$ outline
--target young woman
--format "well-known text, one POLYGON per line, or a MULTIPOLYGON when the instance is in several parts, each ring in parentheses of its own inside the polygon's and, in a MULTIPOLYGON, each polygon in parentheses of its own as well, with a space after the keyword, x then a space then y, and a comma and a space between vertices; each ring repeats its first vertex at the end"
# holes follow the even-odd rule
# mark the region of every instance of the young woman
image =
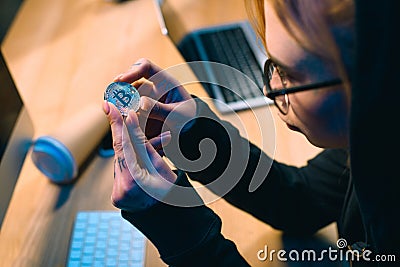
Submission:
POLYGON ((115 155, 115 172, 112 200, 115 206, 122 210, 122 216, 143 232, 157 247, 163 260, 171 266, 249 266, 238 252, 234 243, 224 238, 221 232, 221 220, 211 209, 201 204, 201 200, 189 183, 186 174, 192 179, 210 185, 211 190, 222 195, 229 202, 276 228, 294 234, 311 234, 332 222, 338 222, 339 237, 346 239, 350 249, 373 250, 374 246, 369 238, 369 229, 364 228, 355 188, 350 175, 349 152, 349 120, 351 79, 350 74, 353 67, 354 37, 354 8, 352 0, 296 1, 263 0, 255 1, 247 0, 246 4, 256 30, 264 43, 268 56, 264 71, 264 94, 273 100, 280 112, 280 117, 287 125, 289 129, 302 132, 312 144, 326 149, 300 169, 273 160, 262 151, 240 136, 238 131, 230 124, 222 121, 201 100, 191 96, 171 77, 147 59, 140 59, 126 72, 118 76, 115 80, 134 83, 142 95, 142 104, 138 113, 130 112, 125 122, 115 106, 105 102, 103 108, 110 122, 113 134, 115 155), (213 141, 215 151, 214 160, 203 168, 187 167, 179 154, 189 161, 196 162, 208 148, 202 149, 204 139, 213 141), (168 155, 175 165, 187 171, 172 171, 161 158, 160 142, 170 142, 165 148, 173 152, 168 155), (253 192, 248 192, 249 184, 254 176, 264 176, 264 182, 253 192), (223 185, 213 182, 221 180, 225 181, 234 180, 233 186, 227 193, 223 185), (144 120, 147 125, 145 134, 140 126, 144 120), (153 83, 143 82, 142 78, 150 79, 153 83), (162 131, 163 124, 169 131, 162 131), (265 203, 276 203, 266 207, 265 203))

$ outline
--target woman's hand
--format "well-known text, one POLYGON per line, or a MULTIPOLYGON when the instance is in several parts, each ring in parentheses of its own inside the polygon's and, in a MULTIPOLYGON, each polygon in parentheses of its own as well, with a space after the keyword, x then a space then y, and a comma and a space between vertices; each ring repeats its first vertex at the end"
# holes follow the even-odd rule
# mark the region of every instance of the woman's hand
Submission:
POLYGON ((154 147, 158 147, 161 143, 169 142, 171 135, 167 132, 149 141, 146 138, 143 132, 139 126, 138 118, 135 112, 131 111, 125 121, 116 107, 112 103, 104 102, 103 107, 105 113, 110 123, 113 139, 113 147, 115 152, 114 165, 114 179, 112 195, 111 197, 113 205, 123 210, 132 211, 139 211, 155 204, 157 200, 161 200, 169 191, 175 182, 177 178, 176 174, 171 170, 161 157, 154 147))
POLYGON ((140 124, 145 133, 148 138, 152 138, 161 134, 163 126, 165 130, 169 130, 174 133, 178 132, 191 126, 187 123, 194 118, 196 114, 196 106, 195 101, 180 83, 165 71, 146 59, 140 59, 130 67, 128 71, 117 76, 113 81, 121 81, 131 83, 137 88, 141 96, 141 106, 138 113, 140 124))

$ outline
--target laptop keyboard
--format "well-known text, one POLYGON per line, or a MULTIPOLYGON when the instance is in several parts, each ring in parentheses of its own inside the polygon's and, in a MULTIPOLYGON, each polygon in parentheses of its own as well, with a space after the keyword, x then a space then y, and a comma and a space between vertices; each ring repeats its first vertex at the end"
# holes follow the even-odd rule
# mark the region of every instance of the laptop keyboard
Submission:
POLYGON ((210 61, 216 62, 228 65, 242 72, 249 77, 252 81, 256 83, 257 87, 251 86, 248 80, 242 79, 233 80, 230 89, 232 90, 226 90, 224 87, 220 86, 226 102, 241 101, 240 97, 247 99, 257 97, 262 95, 260 89, 264 85, 259 81, 262 81, 262 73, 252 51, 249 46, 241 28, 232 28, 201 35, 199 36, 205 45, 204 47, 210 61))
MULTIPOLYGON (((227 78, 223 79, 223 86, 219 85, 213 85, 210 83, 203 83, 203 85, 211 97, 218 99, 214 90, 220 91, 223 98, 221 100, 228 104, 235 102, 245 101, 256 98, 263 98, 262 90, 263 84, 262 71, 250 46, 241 27, 235 26, 231 27, 220 28, 211 30, 199 31, 185 37, 178 48, 187 61, 203 60, 220 63, 230 66, 246 75, 251 81, 242 78, 238 75, 232 75, 232 73, 227 73, 227 78), (192 51, 201 42, 201 51, 192 51)), ((194 68, 195 75, 204 75, 204 73, 197 73, 194 68)))
POLYGON ((119 211, 79 211, 76 216, 70 244, 67 262, 67 267, 90 266, 101 266, 105 267, 109 266, 118 267, 124 266, 139 267, 144 267, 145 245, 146 240, 144 235, 122 217, 119 211))

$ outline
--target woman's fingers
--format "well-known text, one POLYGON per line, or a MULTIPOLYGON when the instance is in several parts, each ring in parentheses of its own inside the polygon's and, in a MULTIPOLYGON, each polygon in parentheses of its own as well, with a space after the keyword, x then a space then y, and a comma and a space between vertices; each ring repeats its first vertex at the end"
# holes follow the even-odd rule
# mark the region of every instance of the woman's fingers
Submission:
POLYGON ((160 72, 162 69, 157 66, 147 59, 142 58, 132 65, 131 65, 130 69, 114 78, 114 81, 121 81, 125 82, 132 83, 142 78, 148 79, 158 72, 160 72))
POLYGON ((104 101, 103 104, 103 110, 106 115, 107 118, 111 127, 113 143, 113 147, 115 154, 117 154, 122 153, 123 147, 122 140, 123 120, 121 115, 117 108, 111 103, 104 101))
POLYGON ((167 191, 176 180, 176 176, 160 156, 151 144, 147 140, 142 130, 139 125, 138 117, 134 111, 130 111, 126 120, 125 121, 131 142, 139 164, 146 174, 141 177, 141 179, 134 179, 145 188, 149 188, 152 192, 158 196, 164 195, 167 191))
MULTIPOLYGON (((126 118, 125 122, 131 143, 138 159, 140 159, 143 168, 147 169, 150 173, 154 173, 155 169, 147 152, 146 144, 147 140, 145 135, 140 127, 138 117, 134 111, 130 111, 127 118, 126 118)), ((155 154, 157 152, 154 150, 155 154)))
POLYGON ((171 140, 171 132, 169 131, 167 131, 160 134, 160 135, 153 138, 149 140, 149 142, 151 145, 157 152, 160 156, 164 156, 163 146, 164 146, 168 145, 171 140))
POLYGON ((165 120, 170 113, 174 108, 174 104, 165 104, 146 96, 142 96, 140 102, 141 102, 140 109, 141 114, 146 116, 147 117, 152 119, 156 119, 161 121, 165 121, 165 120))
POLYGON ((154 97, 150 93, 150 89, 155 89, 159 94, 160 98, 165 92, 169 91, 177 86, 178 82, 165 71, 164 71, 159 67, 151 62, 150 60, 142 58, 132 65, 126 72, 121 74, 114 78, 114 81, 120 81, 130 83, 136 83, 136 85, 142 85, 138 88, 141 95, 146 95, 154 97), (147 86, 150 84, 143 82, 137 83, 137 81, 144 78, 150 80, 151 84, 155 86, 147 86))
POLYGON ((114 159, 114 182, 111 196, 111 200, 114 206, 123 209, 130 207, 130 203, 129 198, 125 197, 136 187, 136 184, 132 178, 131 170, 137 170, 137 163, 136 156, 132 149, 129 149, 130 143, 130 139, 124 138, 124 131, 126 136, 128 136, 125 125, 124 125, 122 116, 116 107, 112 104, 104 101, 103 105, 103 109, 111 126, 113 141, 113 147, 115 152, 114 159))

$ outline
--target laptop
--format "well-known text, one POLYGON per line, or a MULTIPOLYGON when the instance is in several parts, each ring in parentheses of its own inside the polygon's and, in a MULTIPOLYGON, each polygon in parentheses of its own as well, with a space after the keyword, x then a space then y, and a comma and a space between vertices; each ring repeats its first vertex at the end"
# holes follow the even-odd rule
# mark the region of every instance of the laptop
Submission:
POLYGON ((255 108, 273 103, 262 94, 263 82, 262 74, 264 64, 267 58, 266 54, 261 43, 259 43, 255 33, 250 24, 247 20, 196 29, 184 34, 183 37, 177 37, 176 32, 183 32, 173 20, 173 16, 169 17, 164 10, 167 1, 159 0, 154 0, 156 12, 158 17, 162 34, 168 36, 181 54, 188 63, 208 94, 212 99, 219 112, 226 113, 255 108), (173 29, 167 25, 173 25, 173 29))
POLYGON ((5 216, 16 184, 27 153, 32 142, 32 138, 34 133, 32 120, 27 111, 22 100, 3 56, 3 52, 0 50, 0 104, 1 108, 0 117, 0 202, 0 230, 5 216))
POLYGON ((0 230, 7 211, 21 169, 32 141, 32 138, 34 133, 32 120, 28 113, 10 72, 6 61, 3 55, 2 46, 4 40, 12 23, 22 1, 18 0, 13 1, 9 0, 0 2, 0 26, 0 42, 1 46, 0 51, 0 104, 1 108, 0 117, 0 207, 0 230))

